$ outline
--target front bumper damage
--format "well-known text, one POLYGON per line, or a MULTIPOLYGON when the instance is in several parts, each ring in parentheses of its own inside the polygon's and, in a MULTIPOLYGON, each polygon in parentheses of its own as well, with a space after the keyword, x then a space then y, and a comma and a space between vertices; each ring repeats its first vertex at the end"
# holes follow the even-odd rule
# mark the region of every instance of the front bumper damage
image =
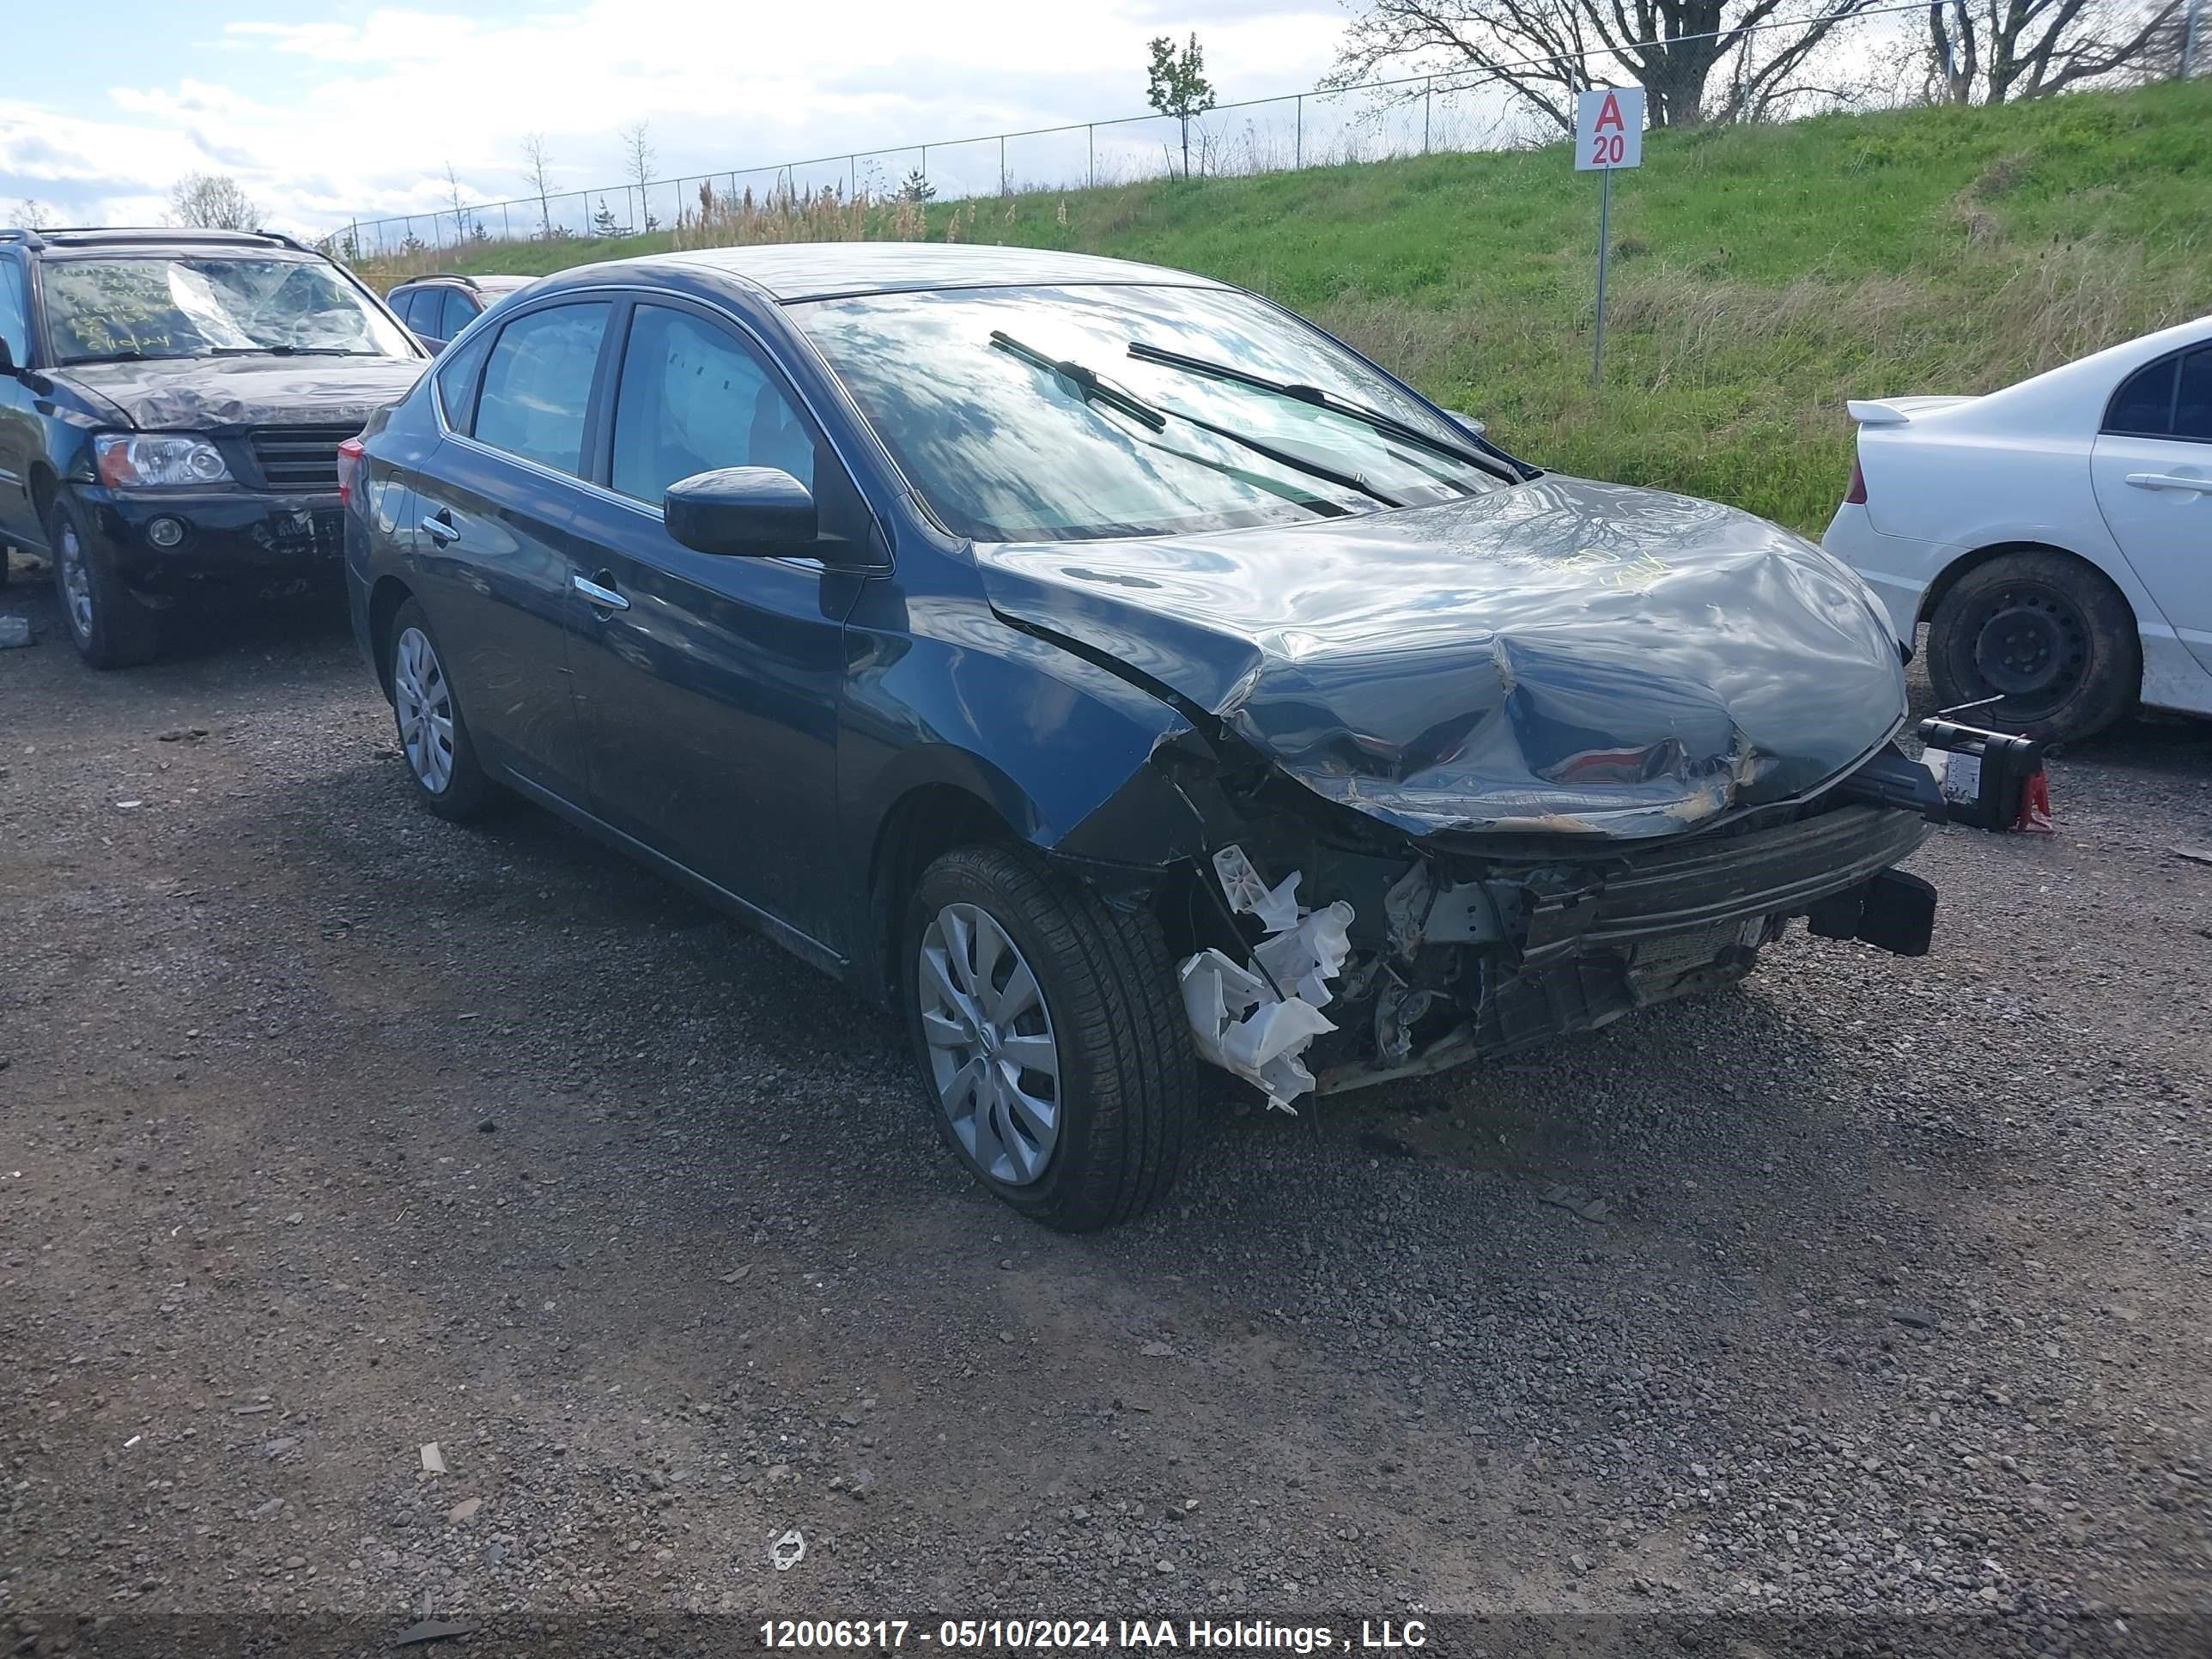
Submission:
POLYGON ((248 586, 337 583, 343 565, 343 509, 335 491, 276 492, 220 486, 186 490, 120 490, 81 486, 77 498, 109 563, 139 597, 160 601, 206 583, 248 586), (157 525, 169 526, 161 539, 155 534, 157 525))
MULTIPOLYGON (((1596 1029, 1632 1011, 1741 979, 1793 917, 1807 917, 1813 933, 1908 955, 1925 954, 1932 931, 1936 890, 1896 868, 1929 834, 1942 809, 1929 773, 1890 745, 1808 800, 1747 813, 1701 832, 1657 842, 1399 836, 1277 795, 1269 811, 1243 814, 1238 840, 1206 848, 1183 870, 1192 950, 1180 960, 1181 989, 1200 1054, 1254 1085, 1274 1104, 1505 1056, 1559 1036, 1596 1029)), ((1217 823, 1227 799, 1177 788, 1198 817, 1217 823)))

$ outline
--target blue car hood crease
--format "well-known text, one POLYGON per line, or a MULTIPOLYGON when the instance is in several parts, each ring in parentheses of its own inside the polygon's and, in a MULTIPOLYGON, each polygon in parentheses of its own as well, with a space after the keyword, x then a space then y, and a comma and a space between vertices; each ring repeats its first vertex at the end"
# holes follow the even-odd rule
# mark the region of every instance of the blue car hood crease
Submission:
POLYGON ((975 555, 990 603, 1008 621, 1064 641, 1201 708, 1311 790, 1410 833, 1535 833, 1638 839, 1680 833, 1735 809, 1796 799, 1850 769, 1895 733, 1907 713, 1903 661, 1877 603, 1856 575, 1811 544, 1741 511, 1663 492, 1549 476, 1463 501, 1277 527, 1167 538, 977 545, 975 555))

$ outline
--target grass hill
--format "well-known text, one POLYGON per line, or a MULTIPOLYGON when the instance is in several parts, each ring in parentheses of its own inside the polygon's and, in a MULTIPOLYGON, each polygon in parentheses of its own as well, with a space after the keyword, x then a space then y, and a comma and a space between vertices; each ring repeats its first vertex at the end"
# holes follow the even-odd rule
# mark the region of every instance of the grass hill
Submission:
MULTIPOLYGON (((1718 498, 1816 533, 1838 500, 1850 465, 1846 397, 1990 390, 2092 349, 2212 311, 2212 81, 1986 110, 1921 110, 1648 135, 1643 169, 1615 179, 1605 386, 1589 384, 1597 180, 1575 173, 1565 146, 1503 154, 1453 155, 1232 179, 1170 181, 902 210, 860 204, 806 216, 727 214, 676 234, 692 244, 839 234, 908 235, 967 240, 1073 248, 1191 269, 1255 289, 1307 313, 1449 405, 1483 416, 1498 441, 1542 465, 1718 498)), ((486 245, 460 268, 528 272, 667 248, 663 235, 486 245)), ((397 281, 397 264, 366 274, 397 281)))

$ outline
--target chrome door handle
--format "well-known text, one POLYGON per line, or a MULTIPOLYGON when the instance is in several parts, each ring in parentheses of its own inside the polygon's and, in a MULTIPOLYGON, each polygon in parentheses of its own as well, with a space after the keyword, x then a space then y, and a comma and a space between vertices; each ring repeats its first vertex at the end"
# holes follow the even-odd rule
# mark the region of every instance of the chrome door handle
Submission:
POLYGON ((424 531, 435 544, 441 547, 448 545, 459 538, 461 531, 447 518, 434 514, 422 520, 424 531))
POLYGON ((625 611, 629 608, 629 601, 611 588, 580 574, 573 574, 572 584, 574 590, 592 604, 610 611, 625 611))
POLYGON ((2188 491, 2199 494, 2212 493, 2212 477, 2199 478, 2159 473, 2141 472, 2126 474, 2126 482, 2132 486, 2150 489, 2188 491))

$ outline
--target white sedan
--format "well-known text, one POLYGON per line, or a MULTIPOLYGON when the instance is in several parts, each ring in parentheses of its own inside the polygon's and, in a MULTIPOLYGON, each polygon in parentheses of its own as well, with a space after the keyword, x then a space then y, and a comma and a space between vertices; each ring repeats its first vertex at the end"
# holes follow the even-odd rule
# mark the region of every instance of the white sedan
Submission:
POLYGON ((1899 640, 1911 647, 1918 623, 1928 623, 1927 667, 1942 705, 1983 703, 1972 720, 2051 740, 2086 737, 2136 705, 2212 714, 2212 317, 2119 345, 1984 397, 1911 397, 1849 403, 1859 434, 1850 490, 1824 537, 1825 548, 1853 567, 1884 599, 1899 640))

